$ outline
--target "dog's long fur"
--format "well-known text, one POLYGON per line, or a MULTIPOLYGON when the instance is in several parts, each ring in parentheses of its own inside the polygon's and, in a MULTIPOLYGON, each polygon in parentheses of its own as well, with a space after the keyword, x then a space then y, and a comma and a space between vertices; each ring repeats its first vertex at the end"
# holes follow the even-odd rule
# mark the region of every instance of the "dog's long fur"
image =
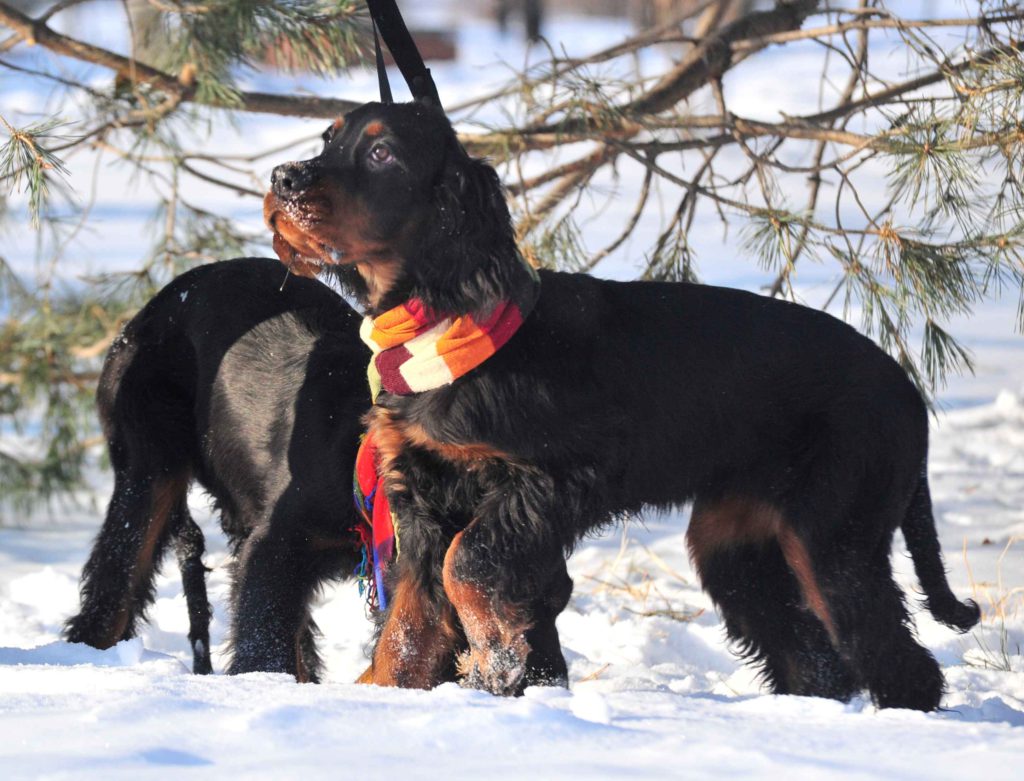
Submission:
MULTIPOLYGON (((430 686, 440 679, 432 660, 445 658, 456 616, 470 643, 462 665, 466 682, 499 694, 520 691, 533 628, 564 606, 563 556, 584 534, 629 512, 694 503, 687 541, 697 569, 740 651, 760 665, 772 691, 846 699, 865 687, 880 706, 935 709, 945 685, 935 658, 914 639, 901 591, 892 579, 889 557, 894 530, 902 529, 932 614, 963 632, 979 619, 976 604, 958 602, 947 585, 931 512, 926 469, 928 426, 925 404, 904 371, 871 341, 828 314, 746 292, 693 284, 605 282, 579 274, 541 272, 540 301, 518 332, 495 356, 450 385, 411 396, 382 395, 366 420, 382 444, 382 473, 401 533, 401 552, 390 588, 395 595, 366 680, 393 685, 430 686)), ((428 106, 367 104, 328 130, 320 156, 276 168, 264 210, 281 260, 306 273, 335 264, 372 317, 414 296, 444 314, 485 313, 506 296, 519 257, 499 179, 491 167, 466 155, 443 114, 428 106)))
POLYGON ((104 648, 134 635, 154 594, 154 578, 169 544, 176 546, 188 606, 195 673, 210 673, 209 606, 206 596, 203 533, 190 517, 185 498, 195 480, 214 497, 235 556, 230 672, 287 672, 302 680, 317 680, 321 671, 309 603, 323 581, 352 575, 360 555, 351 485, 355 451, 361 431, 360 418, 370 404, 365 375, 368 352, 357 336, 358 317, 340 297, 322 284, 291 277, 275 260, 247 258, 201 266, 175 279, 130 321, 109 352, 100 378, 97 401, 115 475, 114 491, 105 520, 83 572, 81 611, 67 622, 66 639, 104 648))

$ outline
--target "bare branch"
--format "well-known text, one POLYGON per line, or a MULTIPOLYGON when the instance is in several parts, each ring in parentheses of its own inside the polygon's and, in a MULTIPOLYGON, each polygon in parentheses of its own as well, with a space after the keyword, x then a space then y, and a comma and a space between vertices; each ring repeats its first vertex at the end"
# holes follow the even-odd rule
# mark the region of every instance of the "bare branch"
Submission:
MULTIPOLYGON (((892 18, 878 19, 864 19, 813 28, 787 31, 754 37, 734 42, 732 48, 734 52, 743 52, 760 49, 768 45, 840 35, 852 31, 875 29, 888 29, 905 30, 949 27, 966 28, 1004 24, 1024 20, 1024 11, 1016 13, 1009 13, 987 16, 917 20, 908 20, 892 18)), ((880 9, 868 9, 874 13, 885 13, 880 9)))
POLYGON ((562 177, 556 186, 549 191, 539 204, 531 210, 530 214, 517 225, 517 236, 523 237, 566 198, 584 185, 603 164, 617 155, 617 150, 609 145, 604 145, 562 177))

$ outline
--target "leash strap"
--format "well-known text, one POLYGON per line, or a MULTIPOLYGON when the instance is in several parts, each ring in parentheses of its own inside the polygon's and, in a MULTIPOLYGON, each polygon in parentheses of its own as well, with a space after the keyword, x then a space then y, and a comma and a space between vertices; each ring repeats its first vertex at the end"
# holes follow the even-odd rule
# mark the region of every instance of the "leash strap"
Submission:
POLYGON ((387 74, 383 56, 377 24, 375 20, 371 20, 373 28, 376 65, 378 78, 381 103, 388 104, 393 103, 393 98, 387 74))
MULTIPOLYGON (((409 87, 414 99, 431 99, 440 109, 441 105, 436 86, 431 75, 422 58, 394 0, 367 0, 368 9, 375 26, 409 87)), ((379 75, 383 72, 383 59, 378 55, 377 66, 379 75)), ((386 82, 386 75, 378 77, 386 82)), ((384 93, 382 87, 382 101, 389 102, 384 100, 384 93)))

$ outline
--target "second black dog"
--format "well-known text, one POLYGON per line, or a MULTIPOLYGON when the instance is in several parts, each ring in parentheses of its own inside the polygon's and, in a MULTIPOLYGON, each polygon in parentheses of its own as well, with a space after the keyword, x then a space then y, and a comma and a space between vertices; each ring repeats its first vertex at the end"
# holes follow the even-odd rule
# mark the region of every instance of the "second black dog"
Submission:
POLYGON ((321 583, 353 574, 362 553, 354 528, 359 521, 351 496, 354 457, 369 401, 365 371, 368 353, 358 337, 359 316, 338 295, 320 283, 287 275, 276 260, 246 258, 206 265, 187 272, 163 289, 129 324, 109 352, 98 384, 98 406, 116 478, 107 516, 82 574, 82 610, 66 623, 66 639, 104 648, 135 635, 154 594, 154 579, 168 546, 175 544, 188 606, 195 673, 211 672, 203 534, 190 516, 185 499, 194 480, 214 497, 235 556, 230 672, 270 671, 292 673, 298 680, 317 680, 321 667, 309 605, 321 583))

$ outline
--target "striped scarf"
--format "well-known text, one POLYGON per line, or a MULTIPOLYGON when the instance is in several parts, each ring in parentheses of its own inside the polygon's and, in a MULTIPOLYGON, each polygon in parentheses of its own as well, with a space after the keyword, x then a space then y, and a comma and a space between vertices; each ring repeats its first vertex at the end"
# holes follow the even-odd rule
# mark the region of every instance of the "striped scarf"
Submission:
MULTIPOLYGON (((445 386, 474 369, 499 350, 520 327, 536 301, 539 291, 538 277, 524 262, 523 281, 517 293, 518 302, 504 299, 479 320, 471 315, 450 316, 433 314, 420 299, 412 299, 374 318, 365 317, 359 334, 373 354, 367 371, 374 403, 382 390, 395 395, 409 395, 445 386)), ((398 543, 397 524, 381 484, 377 444, 369 431, 362 439, 357 455, 354 485, 355 500, 363 520, 356 529, 363 544, 363 559, 357 572, 366 588, 371 610, 385 610, 388 602, 384 578, 388 566, 397 553, 398 543)))
POLYGON ((500 301, 489 314, 478 319, 471 315, 453 316, 433 316, 420 299, 411 300, 374 318, 365 317, 359 335, 374 353, 367 373, 374 399, 381 390, 403 396, 438 388, 451 383, 478 366, 500 349, 518 329, 526 315, 519 305, 509 300, 500 301))

